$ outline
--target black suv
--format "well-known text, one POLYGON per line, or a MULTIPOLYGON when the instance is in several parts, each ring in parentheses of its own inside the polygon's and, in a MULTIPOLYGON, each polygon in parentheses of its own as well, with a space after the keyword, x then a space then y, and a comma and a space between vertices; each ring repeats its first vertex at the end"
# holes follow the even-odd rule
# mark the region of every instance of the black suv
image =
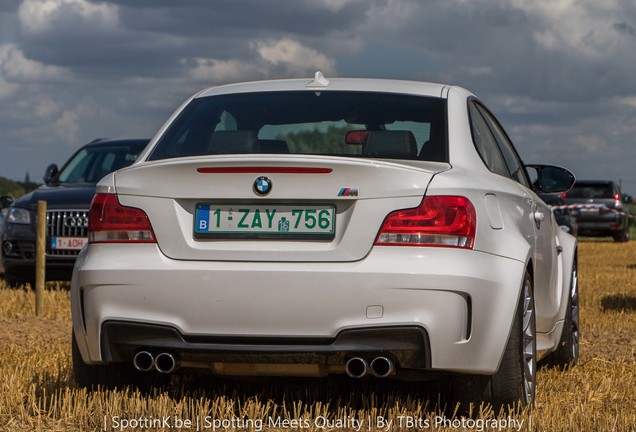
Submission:
POLYGON ((101 140, 93 141, 79 149, 59 171, 54 163, 47 168, 44 178, 44 185, 18 199, 12 204, 6 217, 4 229, 2 233, 2 257, 5 281, 12 286, 28 282, 34 288, 35 272, 35 241, 37 202, 42 199, 47 202, 46 280, 70 280, 75 259, 80 250, 87 241, 87 216, 89 207, 95 192, 95 186, 100 179, 109 173, 132 164, 150 140, 148 139, 101 140))
MULTIPOLYGON (((1 239, 1 234, 3 230, 6 217, 8 213, 10 205, 13 203, 13 199, 9 196, 2 196, 0 199, 0 237, 1 239)), ((4 269, 2 263, 2 247, 0 247, 0 274, 4 274, 4 269)))
POLYGON ((572 208, 563 208, 565 202, 560 194, 539 194, 541 199, 552 208, 556 221, 560 228, 574 236, 578 236, 578 231, 577 216, 580 211, 572 208))
POLYGON ((612 236, 616 242, 628 242, 630 235, 628 209, 623 205, 621 192, 619 186, 613 181, 578 180, 570 191, 563 197, 566 204, 579 204, 584 205, 577 214, 577 221, 579 234, 585 236, 612 236))

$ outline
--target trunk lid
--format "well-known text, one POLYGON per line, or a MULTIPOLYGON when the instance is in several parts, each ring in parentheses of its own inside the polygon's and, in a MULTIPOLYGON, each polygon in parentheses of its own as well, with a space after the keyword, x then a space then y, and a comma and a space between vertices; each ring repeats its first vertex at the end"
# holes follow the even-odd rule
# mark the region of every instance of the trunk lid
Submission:
POLYGON ((160 249, 169 258, 183 260, 320 262, 357 261, 368 255, 385 216, 396 209, 416 207, 421 201, 434 174, 451 168, 447 163, 408 161, 394 162, 390 161, 321 156, 278 155, 274 156, 225 156, 186 158, 139 164, 115 173, 115 187, 120 201, 123 205, 140 208, 146 212, 151 222, 160 249), (297 226, 315 226, 317 220, 307 219, 307 209, 325 209, 334 208, 320 223, 333 229, 332 233, 313 236, 314 232, 297 235, 262 234, 260 223, 267 226, 267 217, 274 213, 299 209, 301 219, 297 226), (210 213, 223 208, 221 223, 231 227, 221 236, 195 233, 197 206, 208 206, 210 213), (265 195, 258 194, 255 184, 258 178, 265 176, 271 181, 271 191, 265 195), (240 232, 235 232, 242 217, 247 228, 240 232), (235 215, 234 221, 227 221, 228 215, 235 215), (256 221, 255 213, 261 214, 256 221))

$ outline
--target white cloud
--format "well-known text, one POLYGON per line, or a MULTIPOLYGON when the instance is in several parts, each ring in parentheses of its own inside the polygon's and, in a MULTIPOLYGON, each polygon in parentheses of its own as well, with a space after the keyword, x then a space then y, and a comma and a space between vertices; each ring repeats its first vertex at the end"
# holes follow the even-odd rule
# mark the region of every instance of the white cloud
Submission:
POLYGON ((335 61, 326 55, 321 53, 314 49, 306 47, 294 40, 290 39, 283 39, 256 43, 256 48, 261 58, 274 65, 283 65, 287 67, 292 71, 305 74, 318 69, 329 75, 335 74, 335 61))
POLYGON ((35 115, 39 118, 48 118, 55 115, 60 109, 59 105, 50 98, 46 96, 36 102, 36 105, 33 111, 35 115))
MULTIPOLYGON (((194 65, 190 70, 189 75, 198 82, 207 83, 219 83, 233 81, 242 81, 248 79, 253 79, 262 72, 259 69, 255 64, 237 59, 224 60, 200 58, 191 59, 190 63, 194 63, 194 65)), ((184 59, 183 63, 187 63, 184 59)))
POLYGON ((527 14, 537 23, 539 28, 533 33, 534 40, 541 47, 549 51, 574 54, 591 59, 605 58, 622 45, 622 40, 616 31, 612 31, 613 26, 622 19, 620 3, 615 0, 598 1, 594 0, 540 0, 536 1, 514 0, 513 5, 527 14))
POLYGON ((627 106, 632 108, 636 108, 636 96, 626 96, 622 97, 617 97, 612 99, 612 101, 617 103, 621 105, 627 106))
POLYGON ((12 83, 7 83, 1 75, 0 77, 0 100, 14 93, 18 90, 18 86, 12 83))
MULTIPOLYGON (((36 82, 59 81, 68 78, 71 74, 66 70, 59 67, 47 65, 26 58, 21 50, 15 44, 0 44, 0 79, 13 83, 36 82)), ((0 98, 2 95, 2 90, 0 90, 0 98)))
POLYGON ((64 142, 77 142, 79 138, 80 124, 79 125, 80 117, 77 111, 65 110, 55 122, 53 126, 56 133, 64 142))
POLYGON ((347 4, 353 2, 350 0, 322 0, 327 9, 336 12, 340 11, 341 9, 347 5, 347 4))
POLYGON ((71 25, 76 29, 111 29, 117 27, 119 20, 117 6, 105 2, 97 4, 82 0, 25 0, 18 9, 18 16, 21 28, 28 33, 38 34, 53 31, 61 25, 71 25))
POLYGON ((606 140, 602 137, 598 135, 578 135, 573 138, 572 143, 577 147, 577 151, 580 151, 587 154, 601 154, 607 150, 607 144, 606 140))
POLYGON ((193 79, 202 83, 213 84, 251 80, 290 77, 311 77, 317 69, 328 75, 334 75, 336 71, 335 60, 312 48, 306 47, 297 41, 289 39, 252 42, 250 46, 254 55, 243 59, 221 59, 197 57, 192 59, 182 59, 181 64, 189 68, 188 75, 193 79))

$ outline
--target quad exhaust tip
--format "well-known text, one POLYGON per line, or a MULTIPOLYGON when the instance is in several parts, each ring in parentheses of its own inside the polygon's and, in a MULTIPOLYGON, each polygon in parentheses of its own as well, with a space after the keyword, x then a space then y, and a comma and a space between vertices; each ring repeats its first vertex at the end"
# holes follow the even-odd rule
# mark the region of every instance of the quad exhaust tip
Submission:
POLYGON ((140 351, 134 356, 133 363, 134 367, 139 371, 146 372, 152 370, 155 366, 155 360, 153 356, 150 352, 146 351, 140 351))
POLYGON ((173 355, 168 353, 162 353, 156 356, 155 363, 155 367, 158 372, 167 374, 173 372, 176 367, 176 361, 173 355))
POLYGON ((143 372, 147 372, 153 370, 153 369, 161 373, 167 374, 173 372, 177 366, 176 358, 171 353, 161 353, 154 357, 153 354, 147 351, 140 351, 133 357, 133 364, 136 369, 143 372))
MULTIPOLYGON (((391 358, 380 356, 375 358, 369 363, 364 358, 358 357, 354 357, 348 360, 345 366, 346 372, 349 377, 358 379, 370 374, 380 378, 385 378, 395 373, 395 366, 391 358)), ((133 363, 135 368, 140 371, 147 372, 154 369, 161 373, 168 374, 174 371, 178 365, 176 358, 172 354, 165 352, 159 354, 155 357, 149 351, 140 351, 134 356, 133 363)))
POLYGON ((394 374, 395 372, 395 366, 392 360, 387 357, 382 356, 374 358, 369 364, 365 359, 358 357, 354 357, 348 360, 346 364, 346 372, 349 377, 354 378, 361 378, 369 374, 371 374, 379 378, 384 378, 394 374))
POLYGON ((346 372, 349 377, 354 378, 362 378, 367 374, 369 370, 369 366, 366 360, 362 358, 358 357, 353 357, 347 361, 346 366, 346 372))
POLYGON ((384 357, 377 357, 371 362, 370 367, 371 371, 373 375, 380 378, 384 378, 389 376, 395 373, 395 368, 394 364, 390 358, 384 357))

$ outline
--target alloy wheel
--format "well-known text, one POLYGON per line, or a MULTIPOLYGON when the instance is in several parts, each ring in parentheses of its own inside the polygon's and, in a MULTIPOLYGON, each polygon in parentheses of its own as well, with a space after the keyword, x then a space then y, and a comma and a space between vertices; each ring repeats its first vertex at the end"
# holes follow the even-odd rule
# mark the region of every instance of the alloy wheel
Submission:
POLYGON ((534 304, 531 281, 528 277, 524 283, 523 292, 524 299, 523 308, 523 358, 523 380, 525 403, 531 403, 534 399, 535 395, 536 377, 536 329, 534 304))

